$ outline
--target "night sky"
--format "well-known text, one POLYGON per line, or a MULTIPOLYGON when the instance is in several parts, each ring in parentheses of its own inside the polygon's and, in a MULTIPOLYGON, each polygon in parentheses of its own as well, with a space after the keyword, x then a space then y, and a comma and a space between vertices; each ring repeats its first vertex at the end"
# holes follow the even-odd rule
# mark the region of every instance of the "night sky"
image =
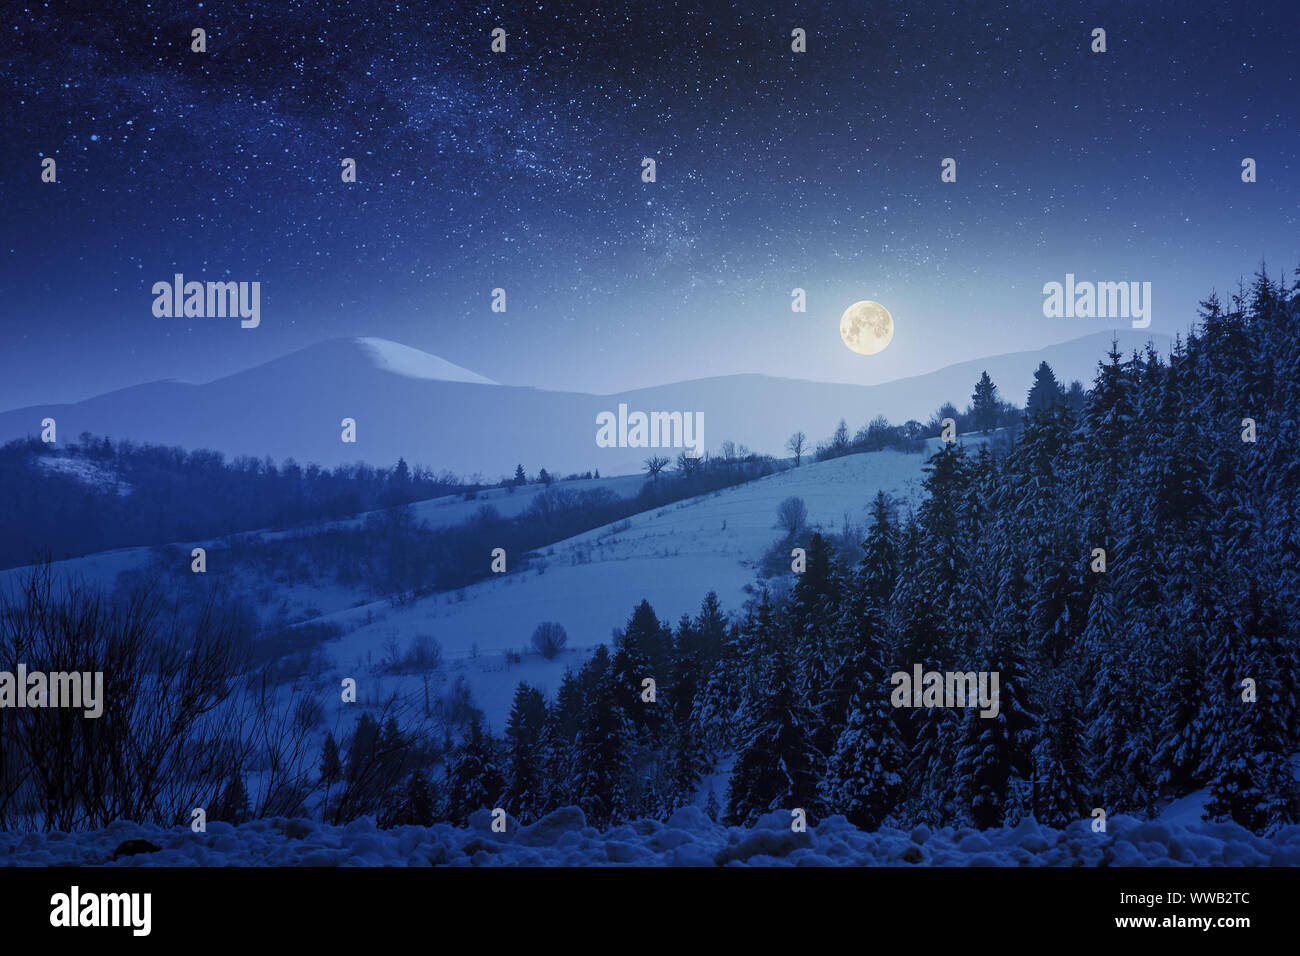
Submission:
POLYGON ((1275 278, 1299 265, 1300 3, 1266 0, 1256 8, 1219 2, 1091 3, 662 3, 530 3, 346 4, 311 2, 9 4, 0 81, 0 251, 0 408, 80 398, 159 377, 203 381, 333 337, 360 335, 397 339, 502 382, 601 392, 718 374, 752 372, 831 381, 872 382, 1129 325, 1126 320, 1043 318, 1042 283, 1065 278, 1152 282, 1155 333, 1182 330, 1212 286, 1225 295, 1264 259, 1275 278), (241 330, 237 319, 154 318, 150 287, 178 272, 190 279, 261 281, 261 327, 241 330), (839 313, 858 298, 884 302, 898 325, 893 344, 878 356, 854 355, 838 339, 839 313), (39 181, 44 156, 57 159, 58 183, 39 181), (207 53, 190 53, 191 28, 207 30, 207 53), (791 313, 790 290, 807 289, 808 312, 791 313), (341 182, 342 157, 358 160, 358 182, 341 182), (1258 183, 1241 182, 1241 159, 1257 159, 1258 183), (641 158, 657 159, 658 182, 641 182, 641 158), (957 183, 940 182, 942 158, 957 159, 957 183), (1106 29, 1108 53, 1090 52, 1092 28, 1106 29), (506 288, 508 312, 491 312, 491 289, 506 288), (490 31, 507 30, 507 53, 490 52, 490 31), (807 30, 808 52, 791 52, 792 28, 807 30))

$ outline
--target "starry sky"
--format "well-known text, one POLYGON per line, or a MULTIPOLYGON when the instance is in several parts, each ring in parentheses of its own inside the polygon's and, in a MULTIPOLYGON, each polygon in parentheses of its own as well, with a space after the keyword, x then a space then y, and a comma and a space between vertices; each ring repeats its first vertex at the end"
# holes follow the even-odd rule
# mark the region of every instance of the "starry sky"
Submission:
POLYGON ((1275 277, 1298 266, 1300 4, 1267 0, 1249 8, 1215 2, 787 2, 349 3, 285 0, 10 4, 0 43, 0 253, 0 408, 75 399, 158 378, 206 381, 333 337, 374 335, 415 346, 501 382, 601 392, 741 371, 864 384, 1128 325, 1125 320, 1043 318, 1042 284, 1065 277, 1152 282, 1154 333, 1182 330, 1212 286, 1225 295, 1264 260, 1275 277), (178 272, 188 279, 261 281, 261 327, 241 330, 237 319, 155 318, 150 287, 178 272), (838 339, 839 314, 859 298, 884 302, 898 326, 892 345, 877 356, 854 355, 838 339), (1241 183, 1241 159, 1256 158, 1259 182, 1241 183), (42 158, 56 158, 58 183, 40 182, 42 158), (341 182, 341 158, 357 159, 358 182, 341 182), (207 30, 207 53, 190 52, 192 28, 207 30), (1090 52, 1092 28, 1107 30, 1107 53, 1090 52), (657 183, 641 182, 642 157, 657 160, 657 183), (941 183, 940 161, 957 159, 957 182, 941 183), (807 313, 790 311, 792 288, 807 290, 807 313), (492 28, 507 30, 507 52, 490 52, 492 28), (791 52, 792 28, 807 30, 807 53, 791 52), (507 289, 507 312, 490 310, 493 288, 507 289))

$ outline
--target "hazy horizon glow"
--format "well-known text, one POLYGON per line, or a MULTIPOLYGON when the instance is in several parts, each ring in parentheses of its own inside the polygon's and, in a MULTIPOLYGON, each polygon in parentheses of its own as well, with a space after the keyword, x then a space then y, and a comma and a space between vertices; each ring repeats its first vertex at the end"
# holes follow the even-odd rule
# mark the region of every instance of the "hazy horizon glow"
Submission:
POLYGON ((288 9, 259 0, 148 17, 113 8, 88 21, 39 7, 14 18, 6 86, 3 205, 10 237, 0 265, 5 300, 0 408, 69 401, 150 380, 210 381, 327 339, 368 335, 410 345, 497 382, 603 394, 675 381, 746 372, 818 381, 875 384, 982 357, 1039 348, 1128 323, 1042 317, 1042 285, 1071 273, 1090 280, 1151 282, 1155 334, 1183 331, 1212 288, 1225 298, 1263 259, 1276 278, 1300 264, 1293 4, 1276 0, 1226 21, 1220 4, 1058 4, 1049 20, 1028 0, 977 10, 895 0, 866 11, 844 2, 776 14, 739 4, 705 3, 697 12, 614 4, 599 13, 451 2, 436 23, 414 10, 288 9), (149 287, 178 273, 197 280, 260 281, 262 323, 254 330, 224 319, 154 318, 149 287), (880 301, 895 317, 895 340, 877 356, 854 355, 839 341, 838 316, 859 299, 880 301), (209 52, 189 53, 188 30, 202 22, 209 52), (489 31, 505 26, 509 51, 490 54, 489 31), (1089 52, 1091 27, 1107 29, 1108 53, 1089 52), (40 182, 40 159, 58 160, 58 183, 40 182), (790 52, 791 27, 808 30, 808 52, 790 52), (340 182, 341 158, 357 159, 357 183, 340 182), (657 159, 657 183, 640 182, 642 157, 657 159), (1241 183, 1240 161, 1257 160, 1258 183, 1241 183), (940 161, 956 158, 957 182, 940 182, 940 161), (807 291, 807 313, 790 312, 794 287, 807 291), (492 289, 507 289, 507 312, 491 312, 492 289))

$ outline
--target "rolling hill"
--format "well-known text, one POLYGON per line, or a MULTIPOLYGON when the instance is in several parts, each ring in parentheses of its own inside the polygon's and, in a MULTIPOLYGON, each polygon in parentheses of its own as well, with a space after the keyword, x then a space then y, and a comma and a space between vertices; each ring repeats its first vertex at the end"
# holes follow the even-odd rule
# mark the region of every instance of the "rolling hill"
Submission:
MULTIPOLYGON (((560 473, 598 469, 605 474, 634 474, 651 449, 596 446, 596 415, 619 410, 703 413, 703 448, 713 452, 728 438, 759 452, 783 456, 785 439, 798 429, 814 440, 828 436, 842 416, 855 428, 881 413, 894 422, 927 418, 946 400, 964 408, 980 372, 987 369, 1005 397, 1020 404, 1040 360, 1050 362, 1061 381, 1090 381, 1113 336, 1103 331, 1057 346, 960 363, 931 373, 871 386, 822 383, 747 374, 700 379, 603 396, 499 384, 417 349, 379 339, 333 339, 233 375, 202 384, 165 381, 138 385, 73 404, 36 406, 0 413, 0 442, 40 433, 42 418, 53 417, 65 442, 85 431, 113 438, 217 450, 225 453, 331 465, 360 460, 387 467, 403 456, 410 462, 496 480, 522 462, 531 474, 541 467, 560 473), (356 444, 341 441, 343 418, 356 420, 356 444)), ((1162 337, 1130 331, 1115 333, 1125 353, 1162 337)))

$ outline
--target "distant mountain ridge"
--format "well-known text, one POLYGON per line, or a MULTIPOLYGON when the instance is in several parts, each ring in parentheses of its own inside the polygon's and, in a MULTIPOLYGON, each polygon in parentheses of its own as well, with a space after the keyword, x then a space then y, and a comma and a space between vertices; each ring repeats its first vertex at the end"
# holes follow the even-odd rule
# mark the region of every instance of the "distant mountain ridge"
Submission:
POLYGON ((832 384, 754 374, 720 376, 603 395, 502 385, 431 354, 387 340, 370 338, 332 339, 202 385, 168 381, 138 385, 71 404, 41 405, 0 413, 0 442, 40 433, 42 418, 55 418, 61 442, 73 441, 83 431, 112 438, 218 450, 229 456, 247 455, 331 466, 361 460, 386 467, 402 456, 410 463, 496 480, 522 463, 530 475, 542 468, 561 473, 599 469, 606 474, 633 473, 652 452, 675 458, 679 448, 597 447, 597 415, 627 405, 627 412, 703 412, 705 449, 715 452, 727 438, 759 452, 782 456, 788 435, 802 429, 813 443, 829 436, 842 416, 853 430, 881 413, 894 422, 926 419, 945 401, 964 407, 981 372, 987 370, 1005 398, 1021 405, 1040 361, 1048 361, 1063 384, 1077 378, 1088 385, 1114 337, 1125 355, 1151 341, 1165 353, 1169 337, 1125 330, 1099 333, 1041 349, 968 361, 930 373, 874 385, 832 384), (344 418, 356 420, 356 444, 341 441, 344 418))

